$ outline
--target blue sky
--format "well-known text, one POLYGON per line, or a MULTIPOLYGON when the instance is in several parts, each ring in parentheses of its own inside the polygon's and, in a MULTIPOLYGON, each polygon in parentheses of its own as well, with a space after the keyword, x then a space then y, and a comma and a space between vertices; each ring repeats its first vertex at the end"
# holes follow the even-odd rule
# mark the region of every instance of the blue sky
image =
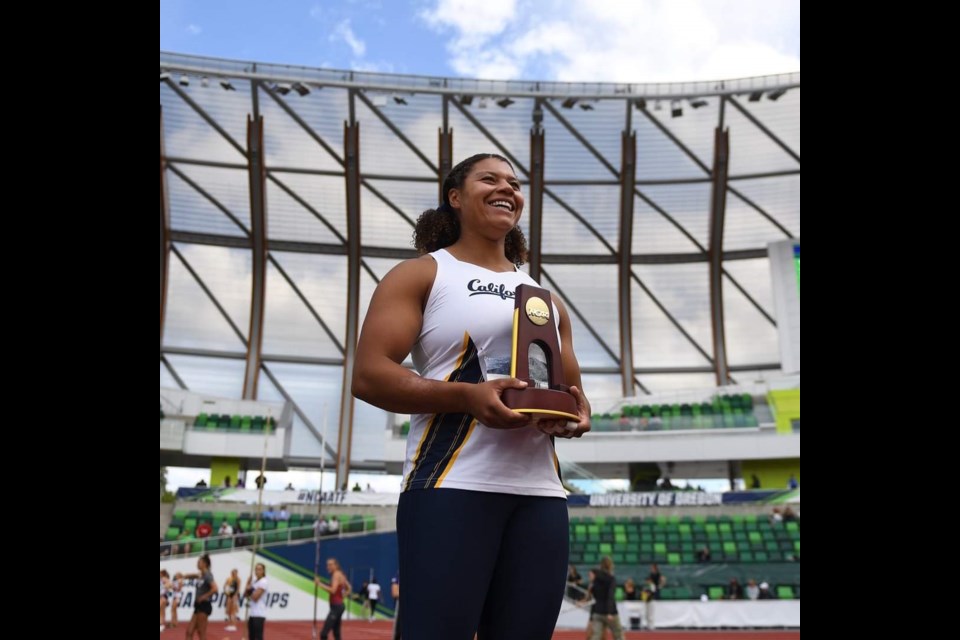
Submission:
POLYGON ((800 0, 286 0, 279 2, 244 0, 160 0, 160 47, 162 51, 307 66, 440 76, 575 81, 648 82, 717 79, 800 71, 800 0))

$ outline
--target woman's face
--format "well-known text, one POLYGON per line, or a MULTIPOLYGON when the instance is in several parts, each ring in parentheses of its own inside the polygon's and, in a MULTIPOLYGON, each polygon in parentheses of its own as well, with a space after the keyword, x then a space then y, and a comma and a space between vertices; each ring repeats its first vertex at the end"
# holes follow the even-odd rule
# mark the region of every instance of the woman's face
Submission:
POLYGON ((509 164, 496 158, 488 158, 475 163, 464 181, 463 188, 452 190, 449 196, 451 206, 460 210, 461 223, 465 228, 474 229, 482 232, 494 232, 498 235, 506 235, 520 220, 524 203, 524 197, 520 190, 520 183, 509 164))
POLYGON ((263 564, 258 563, 255 567, 255 574, 258 579, 263 578, 265 574, 265 568, 263 564))

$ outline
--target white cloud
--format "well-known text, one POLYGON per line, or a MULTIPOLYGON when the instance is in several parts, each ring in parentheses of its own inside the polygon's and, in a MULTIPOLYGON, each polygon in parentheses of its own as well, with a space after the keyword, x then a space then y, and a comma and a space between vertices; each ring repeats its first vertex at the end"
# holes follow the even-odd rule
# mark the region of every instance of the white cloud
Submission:
POLYGON ((795 71, 799 69, 799 0, 605 0, 597 3, 578 0, 496 0, 473 6, 462 0, 437 0, 431 9, 421 12, 420 17, 435 30, 451 34, 447 43, 451 67, 459 74, 484 78, 513 79, 522 77, 577 81, 650 82, 717 79, 795 71))
POLYGON ((202 28, 198 25, 190 23, 186 28, 186 31, 191 35, 198 35, 202 32, 202 28))
POLYGON ((336 25, 329 38, 331 42, 342 40, 350 47, 355 56, 363 56, 366 50, 365 42, 356 36, 351 27, 349 19, 345 19, 336 25))
POLYGON ((516 10, 516 0, 484 0, 480 2, 473 0, 438 0, 432 9, 422 10, 419 15, 430 26, 439 31, 450 28, 460 32, 459 38, 480 42, 490 35, 501 33, 514 18, 516 10))
POLYGON ((521 76, 522 62, 516 59, 507 52, 486 50, 482 51, 466 50, 461 47, 453 47, 452 56, 450 63, 454 70, 461 75, 485 79, 513 79, 521 76))

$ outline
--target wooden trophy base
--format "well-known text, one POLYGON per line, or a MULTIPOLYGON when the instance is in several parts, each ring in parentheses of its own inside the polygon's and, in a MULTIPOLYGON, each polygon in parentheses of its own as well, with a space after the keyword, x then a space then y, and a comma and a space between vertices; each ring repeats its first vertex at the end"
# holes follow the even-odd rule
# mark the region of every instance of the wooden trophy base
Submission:
POLYGON ((527 380, 530 385, 527 389, 506 389, 502 392, 501 399, 505 405, 514 411, 530 415, 534 423, 542 419, 549 420, 565 419, 571 421, 579 422, 580 418, 578 411, 576 399, 569 393, 565 391, 537 388, 533 387, 532 381, 527 380))

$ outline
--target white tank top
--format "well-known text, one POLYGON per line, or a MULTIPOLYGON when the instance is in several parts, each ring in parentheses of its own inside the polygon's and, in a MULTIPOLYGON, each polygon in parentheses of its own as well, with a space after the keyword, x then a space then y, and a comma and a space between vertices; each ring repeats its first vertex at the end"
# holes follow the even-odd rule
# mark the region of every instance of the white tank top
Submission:
MULTIPOLYGON (((514 290, 518 284, 540 285, 522 271, 500 273, 457 260, 443 248, 431 254, 437 264, 437 273, 424 311, 422 329, 411 353, 415 368, 424 378, 475 383, 501 376, 510 376, 514 290)), ((558 464, 551 438, 532 427, 513 429, 493 429, 479 423, 470 414, 416 414, 412 416, 404 469, 404 489, 448 488, 535 496, 566 497, 558 474, 558 464)))

